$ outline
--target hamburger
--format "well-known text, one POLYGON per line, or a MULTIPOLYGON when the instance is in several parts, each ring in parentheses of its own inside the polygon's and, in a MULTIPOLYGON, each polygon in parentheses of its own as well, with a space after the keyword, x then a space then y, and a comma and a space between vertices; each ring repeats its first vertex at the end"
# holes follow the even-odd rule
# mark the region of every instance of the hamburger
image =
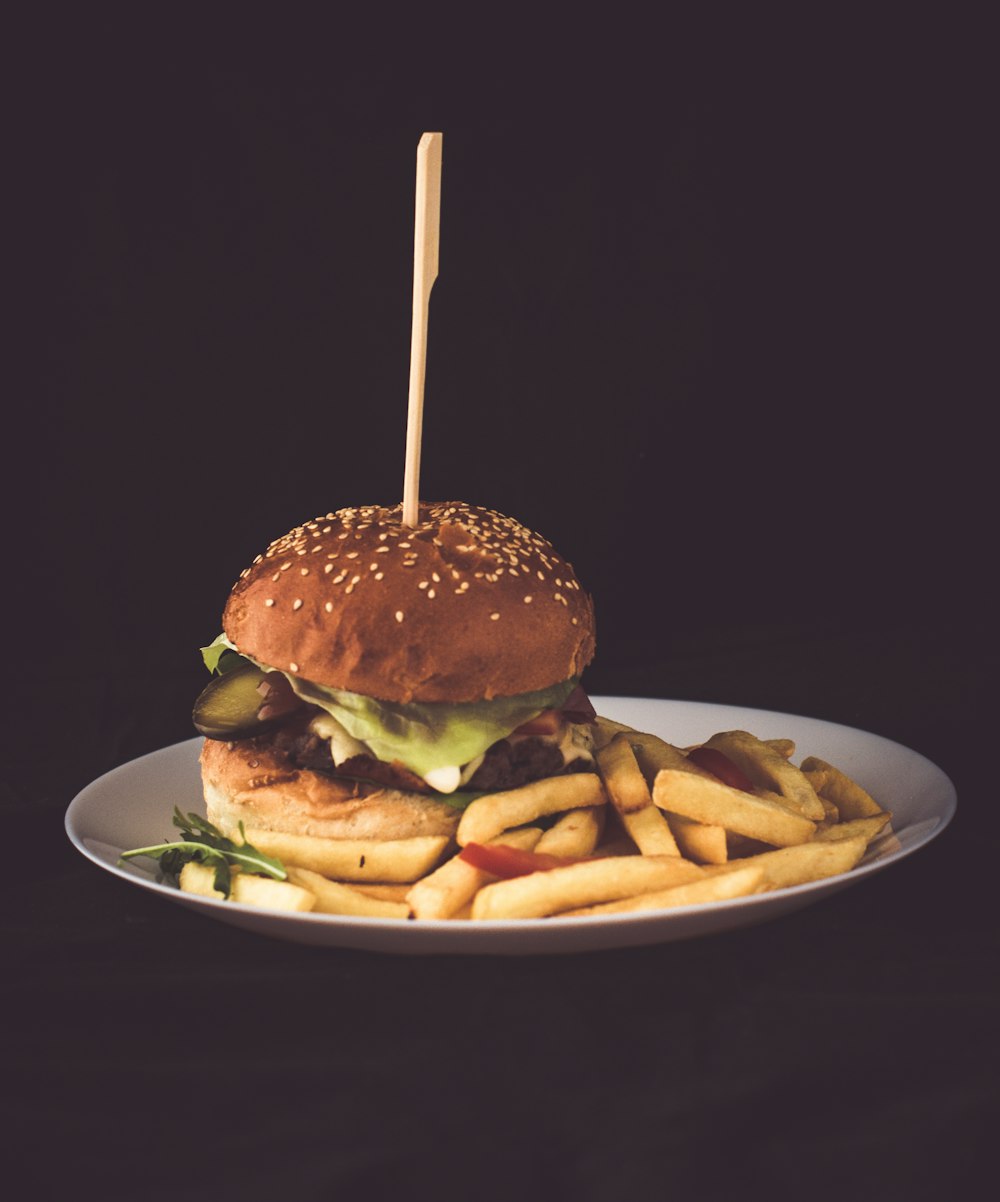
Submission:
POLYGON ((497 511, 458 502, 420 504, 417 525, 403 525, 401 506, 345 508, 307 522, 274 541, 237 580, 224 607, 221 636, 202 653, 214 676, 194 705, 194 725, 206 737, 199 761, 209 820, 225 831, 245 827, 326 839, 392 840, 425 835, 452 835, 469 800, 567 772, 593 771, 593 709, 579 681, 595 650, 594 606, 568 563, 542 536, 497 511))

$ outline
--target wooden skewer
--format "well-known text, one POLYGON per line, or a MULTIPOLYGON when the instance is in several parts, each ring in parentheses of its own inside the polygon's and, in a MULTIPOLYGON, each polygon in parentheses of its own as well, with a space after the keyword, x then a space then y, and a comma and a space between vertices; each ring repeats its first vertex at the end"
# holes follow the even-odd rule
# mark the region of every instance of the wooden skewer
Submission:
POLYGON ((427 330, 430 292, 438 274, 439 253, 441 170, 443 134, 423 133, 417 148, 412 331, 403 498, 403 524, 412 527, 418 523, 420 461, 427 345, 427 330))

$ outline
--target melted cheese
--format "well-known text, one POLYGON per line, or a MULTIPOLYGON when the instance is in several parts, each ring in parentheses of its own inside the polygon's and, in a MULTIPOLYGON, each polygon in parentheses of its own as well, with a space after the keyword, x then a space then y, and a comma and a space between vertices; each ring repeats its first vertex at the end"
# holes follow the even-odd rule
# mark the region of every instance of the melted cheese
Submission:
MULTIPOLYGON (((372 755, 367 744, 351 736, 339 721, 330 715, 322 714, 311 720, 310 730, 319 737, 329 742, 332 760, 336 767, 355 756, 372 755)), ((513 741, 520 738, 539 738, 558 746, 565 766, 578 759, 593 762, 592 748, 593 742, 590 726, 566 723, 560 732, 553 736, 528 735, 508 737, 513 741)), ((484 759, 484 755, 480 755, 467 764, 442 766, 426 774, 423 778, 435 791, 446 794, 453 793, 472 778, 484 759)))

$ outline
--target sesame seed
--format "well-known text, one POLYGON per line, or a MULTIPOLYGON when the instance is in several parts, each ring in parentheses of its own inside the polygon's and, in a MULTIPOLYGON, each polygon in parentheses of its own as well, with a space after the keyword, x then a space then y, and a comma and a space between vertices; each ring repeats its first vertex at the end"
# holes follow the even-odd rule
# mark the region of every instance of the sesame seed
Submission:
POLYGON ((328 574, 333 571, 334 567, 334 563, 328 563, 324 565, 324 572, 328 574))
POLYGON ((294 662, 290 662, 289 666, 289 670, 293 673, 297 673, 299 669, 298 664, 294 662))
POLYGON ((395 616, 396 622, 401 623, 404 619, 404 615, 403 611, 396 611, 395 616))
POLYGON ((309 575, 309 569, 307 568, 302 568, 301 571, 301 576, 305 576, 309 575))
POLYGON ((429 589, 426 595, 430 599, 435 597, 436 593, 434 589, 429 589))
POLYGON ((303 603, 302 599, 296 599, 293 603, 293 610, 297 611, 302 607, 303 603))
POLYGON ((327 613, 332 612, 333 608, 332 602, 327 601, 324 607, 327 613))
POLYGON ((523 599, 525 603, 531 603, 533 599, 533 595, 526 595, 523 599))
POLYGON ((384 572, 375 572, 374 579, 376 580, 380 580, 384 578, 384 572))
POLYGON ((493 621, 499 620, 500 616, 499 612, 494 612, 490 614, 490 619, 493 621))
POLYGON ((274 606, 275 602, 273 598, 268 598, 264 601, 265 606, 270 607, 274 606))

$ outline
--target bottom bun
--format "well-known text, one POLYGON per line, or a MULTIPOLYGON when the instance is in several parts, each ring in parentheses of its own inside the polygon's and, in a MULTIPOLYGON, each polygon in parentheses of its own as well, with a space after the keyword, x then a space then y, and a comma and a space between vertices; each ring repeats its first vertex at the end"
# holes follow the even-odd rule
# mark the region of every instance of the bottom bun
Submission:
POLYGON ((428 796, 329 776, 296 766, 263 739, 229 742, 207 739, 199 756, 208 820, 227 833, 238 829, 240 821, 248 828, 334 839, 396 840, 422 836, 454 836, 460 816, 459 809, 428 796))

